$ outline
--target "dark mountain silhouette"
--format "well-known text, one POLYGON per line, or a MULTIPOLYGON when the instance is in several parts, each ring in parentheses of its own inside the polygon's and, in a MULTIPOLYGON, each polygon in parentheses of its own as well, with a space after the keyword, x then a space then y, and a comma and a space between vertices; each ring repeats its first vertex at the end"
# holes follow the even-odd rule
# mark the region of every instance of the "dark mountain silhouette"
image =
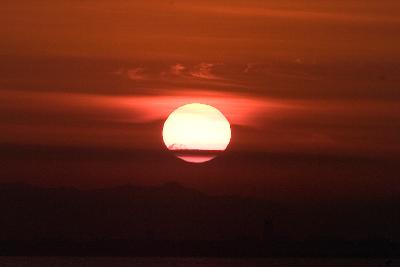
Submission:
POLYGON ((42 188, 24 184, 6 184, 0 185, 0 240, 36 240, 51 239, 74 240, 122 239, 139 240, 204 240, 261 239, 263 235, 264 218, 271 212, 272 208, 267 206, 264 202, 254 199, 229 196, 210 196, 194 190, 186 188, 174 183, 169 183, 161 186, 148 187, 130 186, 131 185, 95 190, 80 190, 73 188, 42 188))

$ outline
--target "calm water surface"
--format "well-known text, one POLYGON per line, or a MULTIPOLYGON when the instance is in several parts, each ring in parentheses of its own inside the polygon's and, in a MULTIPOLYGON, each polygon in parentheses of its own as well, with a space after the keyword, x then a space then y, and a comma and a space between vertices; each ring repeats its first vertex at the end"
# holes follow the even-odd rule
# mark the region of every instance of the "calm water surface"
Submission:
POLYGON ((334 267, 338 266, 347 267, 364 266, 368 267, 377 266, 400 266, 400 261, 396 260, 388 261, 384 259, 244 259, 223 259, 201 258, 128 258, 74 257, 36 257, 32 258, 26 257, 0 257, 0 266, 14 266, 18 267, 27 266, 48 267, 52 266, 57 267, 70 267, 74 266, 79 267, 93 266, 98 267, 117 267, 136 266, 151 267, 168 266, 181 267, 185 266, 190 267, 262 267, 260 266, 271 267, 279 266, 286 267, 292 266, 329 267, 334 267))

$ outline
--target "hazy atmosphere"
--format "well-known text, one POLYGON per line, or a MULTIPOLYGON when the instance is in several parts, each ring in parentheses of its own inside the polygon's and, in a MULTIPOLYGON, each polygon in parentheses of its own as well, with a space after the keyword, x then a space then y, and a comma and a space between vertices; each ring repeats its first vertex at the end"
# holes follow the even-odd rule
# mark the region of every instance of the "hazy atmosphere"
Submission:
MULTIPOLYGON (((58 237, 82 236, 93 229, 106 234, 102 238, 137 237, 135 231, 150 232, 159 228, 161 238, 180 239, 206 237, 210 239, 261 238, 264 220, 272 218, 279 236, 301 239, 329 237, 350 240, 370 238, 400 240, 399 222, 400 192, 400 104, 400 2, 395 0, 335 1, 305 0, 291 1, 229 0, 65 1, 6 1, 0 3, 0 183, 30 184, 34 187, 17 194, 41 212, 25 217, 12 216, 21 207, 7 199, 17 195, 14 187, 3 189, 2 206, 11 219, 1 221, 0 237, 11 238, 33 236, 58 237), (203 103, 217 108, 230 123, 231 135, 228 147, 213 160, 198 164, 181 161, 164 145, 162 133, 164 122, 172 111, 187 103, 203 103), (52 225, 46 215, 58 209, 44 205, 48 201, 67 204, 72 196, 82 211, 59 212, 68 223, 80 213, 82 229, 72 232, 62 224, 47 236, 33 225, 52 225), (106 230, 106 223, 91 227, 93 218, 125 219, 137 228, 115 227, 116 232, 106 230), (169 203, 171 209, 178 207, 177 217, 183 226, 176 231, 171 214, 165 215, 163 200, 172 196, 179 196, 176 205, 169 203), (90 202, 88 195, 101 200, 111 211, 104 217, 86 217, 85 208, 102 214, 101 207, 90 202), (131 185, 132 194, 145 194, 139 204, 123 193, 126 185, 131 185), (144 220, 140 223, 123 215, 135 211, 144 220), (191 203, 204 213, 188 215, 191 203), (162 227, 156 223, 162 215, 171 220, 162 227), (23 222, 28 217, 32 225, 17 227, 15 221, 23 222), (200 231, 186 220, 205 223, 200 231), (223 228, 237 219, 239 228, 223 228), (223 219, 210 220, 215 214, 224 214, 223 219), (254 225, 244 218, 254 218, 254 225)), ((85 237, 99 237, 93 232, 85 237)))

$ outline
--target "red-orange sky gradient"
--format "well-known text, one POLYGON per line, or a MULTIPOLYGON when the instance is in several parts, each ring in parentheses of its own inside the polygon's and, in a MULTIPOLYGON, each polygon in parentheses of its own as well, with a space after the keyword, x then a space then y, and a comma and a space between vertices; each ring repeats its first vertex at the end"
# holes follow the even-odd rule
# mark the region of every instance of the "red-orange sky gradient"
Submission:
POLYGON ((400 193, 398 164, 400 157, 399 135, 400 131, 400 2, 395 0, 335 1, 302 0, 296 1, 227 0, 69 1, 3 1, 0 5, 0 181, 22 181, 53 186, 64 185, 87 187, 98 187, 120 184, 155 184, 174 181, 211 193, 254 195, 280 200, 343 201, 356 198, 391 198, 400 193), (166 150, 161 137, 162 125, 168 114, 182 104, 200 102, 214 106, 224 113, 232 125, 232 140, 225 154, 203 165, 192 166, 178 160, 166 150))

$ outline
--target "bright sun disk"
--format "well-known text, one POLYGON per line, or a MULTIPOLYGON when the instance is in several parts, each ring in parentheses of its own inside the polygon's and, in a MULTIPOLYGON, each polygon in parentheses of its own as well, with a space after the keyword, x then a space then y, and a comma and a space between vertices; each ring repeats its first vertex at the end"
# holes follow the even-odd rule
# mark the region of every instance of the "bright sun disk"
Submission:
POLYGON ((217 109, 208 105, 197 103, 192 103, 180 107, 173 111, 165 121, 162 134, 164 142, 168 149, 175 152, 178 157, 186 161, 199 163, 213 159, 218 153, 224 151, 230 142, 231 136, 231 130, 229 122, 223 114, 217 109))

